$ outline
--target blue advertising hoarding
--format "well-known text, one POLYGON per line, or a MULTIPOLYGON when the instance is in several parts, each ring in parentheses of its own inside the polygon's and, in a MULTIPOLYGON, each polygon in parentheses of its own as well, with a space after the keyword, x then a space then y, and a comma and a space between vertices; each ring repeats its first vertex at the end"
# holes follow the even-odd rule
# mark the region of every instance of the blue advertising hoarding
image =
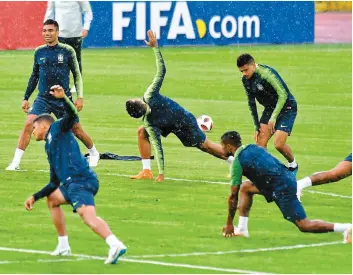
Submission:
POLYGON ((208 1, 188 2, 177 1, 139 2, 131 2, 123 1, 107 2, 91 1, 94 18, 90 32, 84 43, 84 47, 113 47, 142 46, 148 29, 152 29, 157 35, 160 45, 221 45, 251 43, 277 44, 282 43, 314 43, 314 2, 285 1, 265 2, 208 1))

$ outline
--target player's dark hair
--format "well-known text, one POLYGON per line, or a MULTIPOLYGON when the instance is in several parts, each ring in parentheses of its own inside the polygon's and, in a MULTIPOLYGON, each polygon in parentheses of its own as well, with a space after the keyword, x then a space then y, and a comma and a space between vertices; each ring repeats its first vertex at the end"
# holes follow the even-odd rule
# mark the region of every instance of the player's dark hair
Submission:
POLYGON ((224 133, 221 138, 221 142, 224 144, 229 144, 234 146, 239 147, 242 145, 241 137, 239 133, 235 131, 229 131, 225 133, 224 133))
POLYGON ((40 115, 33 120, 33 124, 37 122, 40 123, 44 122, 48 122, 50 124, 54 123, 55 120, 54 119, 51 115, 47 114, 42 114, 40 115))
POLYGON ((52 19, 47 19, 43 24, 43 26, 48 25, 53 25, 55 26, 57 30, 59 30, 59 26, 58 22, 52 19))
POLYGON ((131 117, 135 118, 139 118, 146 114, 146 107, 144 103, 140 100, 128 100, 126 103, 126 110, 131 117))
POLYGON ((245 53, 246 54, 241 54, 237 59, 237 66, 240 67, 245 66, 243 65, 251 64, 255 63, 255 61, 253 57, 249 54, 245 53))

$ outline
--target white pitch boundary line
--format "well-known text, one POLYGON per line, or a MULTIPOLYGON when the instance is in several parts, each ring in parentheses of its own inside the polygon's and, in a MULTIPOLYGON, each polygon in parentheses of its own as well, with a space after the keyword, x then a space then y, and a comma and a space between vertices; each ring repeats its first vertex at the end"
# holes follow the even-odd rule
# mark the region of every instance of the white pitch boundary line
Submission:
MULTIPOLYGON (((204 266, 185 264, 173 263, 154 261, 124 258, 120 258, 119 261, 122 261, 136 263, 148 264, 164 266, 176 267, 180 267, 192 269, 209 270, 216 271, 233 273, 252 274, 261 274, 265 275, 270 274, 275 274, 273 273, 267 273, 255 271, 247 270, 236 269, 224 268, 220 268, 208 266, 204 266)), ((25 249, 21 249, 4 247, 0 247, 0 251, 8 251, 25 253, 36 254, 45 254, 49 255, 51 253, 48 251, 35 250, 25 249)), ((105 260, 105 257, 97 256, 93 256, 81 254, 73 254, 70 256, 95 260, 105 260)))
MULTIPOLYGON (((195 182, 206 183, 215 184, 226 185, 230 185, 230 183, 229 182, 211 181, 203 180, 199 180, 195 179, 195 180, 190 179, 174 178, 167 177, 164 179, 169 180, 176 181, 195 182)), ((333 193, 316 191, 310 190, 305 190, 305 192, 314 193, 331 196, 343 198, 352 199, 352 196, 349 196, 337 194, 333 193)), ((120 174, 114 173, 102 173, 105 175, 114 176, 127 177, 131 177, 131 175, 120 174)))
MULTIPOLYGON (((175 178, 165 177, 166 180, 178 181, 191 182, 206 183, 213 184, 226 185, 230 185, 230 182, 212 181, 205 180, 191 179, 175 178)), ((352 199, 352 196, 342 195, 333 193, 325 192, 310 190, 305 190, 305 192, 313 193, 330 196, 343 198, 348 199, 352 199)), ((99 173, 101 174, 111 176, 127 177, 129 178, 132 176, 130 175, 115 173, 99 173)), ((36 170, 39 172, 49 172, 49 170, 36 170)))
POLYGON ((343 241, 337 241, 333 242, 327 242, 312 244, 302 244, 291 246, 285 246, 266 248, 251 249, 237 250, 224 251, 210 252, 194 252, 190 253, 170 254, 164 254, 150 255, 132 256, 127 257, 129 258, 151 258, 172 257, 184 257, 193 256, 214 255, 220 255, 238 253, 247 253, 266 252, 270 251, 289 250, 295 249, 308 248, 326 246, 330 245, 343 244, 343 241))
POLYGON ((333 193, 325 192, 310 190, 305 190, 305 192, 317 194, 327 195, 330 196, 343 198, 352 199, 352 196, 349 196, 341 195, 333 193))
POLYGON ((53 260, 45 259, 41 259, 30 261, 31 260, 18 261, 14 261, 8 260, 10 261, 4 260, 5 261, 0 261, 0 265, 7 264, 15 264, 32 263, 45 263, 62 262, 71 262, 87 260, 89 259, 77 258, 75 259, 59 259, 53 260))

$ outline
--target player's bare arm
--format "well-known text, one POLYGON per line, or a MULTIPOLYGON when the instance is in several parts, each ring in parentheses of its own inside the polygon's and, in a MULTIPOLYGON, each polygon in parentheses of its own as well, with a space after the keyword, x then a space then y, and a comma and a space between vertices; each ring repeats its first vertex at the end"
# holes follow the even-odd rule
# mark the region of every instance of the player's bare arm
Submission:
POLYGON ((223 229, 223 233, 224 237, 230 237, 234 236, 234 227, 233 223, 237 208, 238 202, 238 196, 240 188, 240 185, 234 185, 236 186, 231 186, 230 194, 228 198, 228 215, 226 225, 223 229))

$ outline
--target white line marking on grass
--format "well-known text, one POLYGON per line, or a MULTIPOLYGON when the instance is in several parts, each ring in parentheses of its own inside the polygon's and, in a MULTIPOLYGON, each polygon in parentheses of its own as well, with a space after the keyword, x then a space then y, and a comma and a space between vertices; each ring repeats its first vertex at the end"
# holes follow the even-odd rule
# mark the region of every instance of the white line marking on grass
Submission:
MULTIPOLYGON (((214 184, 226 185, 230 185, 230 182, 212 181, 205 180, 191 179, 175 178, 165 177, 166 180, 178 181, 191 182, 205 183, 214 184)), ((349 196, 332 193, 326 192, 317 191, 309 190, 305 190, 305 192, 314 193, 318 194, 331 196, 343 198, 348 199, 352 199, 352 196, 349 196)), ((103 175, 113 176, 126 177, 130 178, 132 176, 130 175, 114 173, 99 173, 103 175)), ((43 172, 49 172, 49 170, 38 170, 36 171, 43 172)))
POLYGON ((349 196, 341 195, 333 193, 325 192, 310 190, 305 190, 305 192, 307 192, 317 194, 327 195, 330 196, 343 198, 352 199, 352 196, 349 196))
POLYGON ((45 259, 32 260, 16 261, 0 261, 0 265, 5 264, 15 264, 32 263, 46 263, 63 262, 71 262, 78 261, 89 260, 87 259, 81 258, 78 258, 74 259, 53 259, 55 260, 45 259))
MULTIPOLYGON (((233 273, 254 274, 274 274, 272 273, 267 273, 255 271, 247 270, 236 269, 224 268, 220 268, 208 266, 203 266, 186 264, 172 263, 155 261, 124 258, 120 258, 119 261, 123 261, 127 262, 147 264, 176 267, 180 267, 192 269, 211 270, 216 271, 233 273)), ((36 254, 50 254, 50 252, 48 251, 34 250, 3 247, 0 247, 0 251, 8 251, 25 253, 36 254)), ((93 256, 81 254, 73 254, 70 256, 89 259, 96 260, 105 260, 105 257, 97 256, 93 256)))
POLYGON ((330 245, 343 244, 343 241, 337 241, 333 242, 328 242, 312 244, 302 244, 291 246, 285 246, 266 248, 249 249, 239 250, 222 251, 212 252, 194 252, 190 253, 170 254, 146 255, 136 256, 130 256, 126 258, 151 258, 172 257, 185 257, 192 256, 213 255, 220 255, 238 253, 247 253, 266 252, 271 251, 290 250, 295 249, 308 248, 326 246, 330 245))

